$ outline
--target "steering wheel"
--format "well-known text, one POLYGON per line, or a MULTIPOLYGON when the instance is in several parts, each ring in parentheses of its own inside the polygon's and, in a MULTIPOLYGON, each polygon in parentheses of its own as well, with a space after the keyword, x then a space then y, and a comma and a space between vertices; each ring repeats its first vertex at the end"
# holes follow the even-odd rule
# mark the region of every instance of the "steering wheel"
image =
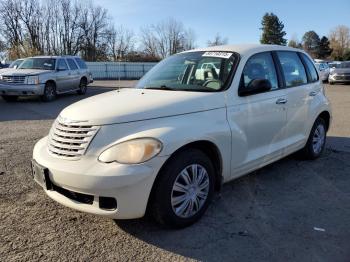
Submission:
POLYGON ((209 85, 207 84, 214 83, 218 83, 219 85, 219 87, 217 88, 213 88, 215 89, 219 89, 222 85, 222 81, 218 79, 208 79, 210 80, 206 80, 202 85, 202 86, 206 87, 209 85))

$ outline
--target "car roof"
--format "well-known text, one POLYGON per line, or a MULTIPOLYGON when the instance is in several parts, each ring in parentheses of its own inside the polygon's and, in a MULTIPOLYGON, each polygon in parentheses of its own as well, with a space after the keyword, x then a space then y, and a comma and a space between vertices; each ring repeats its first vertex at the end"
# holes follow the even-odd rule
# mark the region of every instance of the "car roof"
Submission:
POLYGON ((81 58, 78 56, 72 56, 68 55, 65 55, 61 56, 39 56, 27 57, 30 58, 81 58))
POLYGON ((303 50, 285 46, 277 45, 255 44, 241 44, 237 45, 224 45, 207 47, 203 48, 199 48, 182 52, 184 53, 188 52, 203 51, 214 51, 231 52, 235 52, 241 55, 242 56, 249 56, 255 53, 267 51, 296 51, 300 52, 305 53, 303 50))

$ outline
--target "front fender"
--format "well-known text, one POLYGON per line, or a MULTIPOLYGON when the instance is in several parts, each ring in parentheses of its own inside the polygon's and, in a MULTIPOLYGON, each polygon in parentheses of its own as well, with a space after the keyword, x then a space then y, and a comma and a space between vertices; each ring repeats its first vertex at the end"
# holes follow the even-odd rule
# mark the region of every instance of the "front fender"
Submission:
POLYGON ((217 147, 221 155, 223 164, 223 176, 229 175, 230 171, 231 149, 231 132, 226 117, 226 108, 222 108, 213 110, 176 116, 136 122, 103 126, 101 128, 88 149, 87 154, 91 154, 98 156, 106 149, 115 144, 132 139, 144 137, 152 137, 160 140, 163 144, 163 149, 159 156, 165 157, 169 157, 178 149, 190 143, 203 140, 211 142, 217 147))

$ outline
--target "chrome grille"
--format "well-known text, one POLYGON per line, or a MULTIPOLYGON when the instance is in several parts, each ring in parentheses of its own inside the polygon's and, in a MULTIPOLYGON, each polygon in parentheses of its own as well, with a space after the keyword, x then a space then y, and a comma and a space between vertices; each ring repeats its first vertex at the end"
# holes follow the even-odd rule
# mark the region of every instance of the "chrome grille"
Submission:
POLYGON ((25 81, 25 76, 8 76, 4 75, 3 77, 2 75, 2 80, 0 81, 4 82, 11 83, 19 84, 23 84, 25 81))
POLYGON ((83 155, 84 155, 89 145, 93 138, 96 134, 99 128, 98 126, 85 125, 71 124, 67 124, 61 123, 58 118, 54 123, 50 131, 48 145, 48 149, 50 153, 56 156, 63 158, 74 160, 79 159, 83 155))

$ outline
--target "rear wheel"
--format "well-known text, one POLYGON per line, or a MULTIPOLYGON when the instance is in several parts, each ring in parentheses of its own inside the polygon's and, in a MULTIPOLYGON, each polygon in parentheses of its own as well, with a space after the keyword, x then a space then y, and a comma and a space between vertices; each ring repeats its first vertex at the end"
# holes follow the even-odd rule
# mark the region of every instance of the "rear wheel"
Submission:
POLYGON ((87 88, 87 80, 84 78, 82 78, 79 85, 79 90, 76 92, 80 95, 82 95, 86 94, 87 88))
POLYGON ((319 157, 322 153, 324 149, 326 141, 326 130, 327 130, 325 122, 322 118, 318 118, 315 122, 310 133, 308 140, 304 148, 300 152, 303 158, 308 159, 315 159, 319 157))
POLYGON ((2 95, 2 98, 7 102, 16 102, 18 100, 18 96, 12 96, 6 95, 2 95))
POLYGON ((200 219, 205 212, 213 196, 215 179, 213 166, 211 161, 202 151, 195 149, 190 149, 179 153, 170 159, 159 175, 160 176, 155 185, 152 201, 152 213, 155 219, 160 223, 169 226, 179 228, 188 226, 200 219))
POLYGON ((47 82, 45 86, 44 93, 41 98, 44 102, 47 102, 55 100, 57 95, 56 90, 56 85, 52 82, 47 82))

